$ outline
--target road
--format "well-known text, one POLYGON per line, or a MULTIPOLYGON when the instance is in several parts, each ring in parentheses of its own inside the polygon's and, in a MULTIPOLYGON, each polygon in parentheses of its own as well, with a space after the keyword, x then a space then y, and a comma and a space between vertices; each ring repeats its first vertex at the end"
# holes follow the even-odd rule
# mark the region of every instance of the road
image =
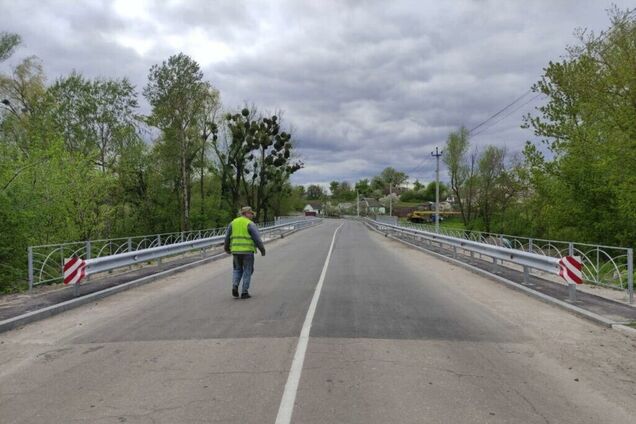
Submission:
POLYGON ((551 306, 373 233, 358 222, 327 220, 322 224, 271 244, 266 257, 258 257, 250 300, 234 300, 230 293, 231 260, 224 259, 0 335, 0 423, 275 423, 281 413, 283 393, 291 395, 291 423, 632 423, 636 412, 636 367, 634 363, 636 341, 611 330, 604 329, 551 306), (297 349, 306 320, 312 321, 306 350, 297 349), (296 386, 290 369, 301 362, 296 386), (318 300, 311 316, 312 299, 318 300), (331 248, 331 260, 324 266, 331 248))

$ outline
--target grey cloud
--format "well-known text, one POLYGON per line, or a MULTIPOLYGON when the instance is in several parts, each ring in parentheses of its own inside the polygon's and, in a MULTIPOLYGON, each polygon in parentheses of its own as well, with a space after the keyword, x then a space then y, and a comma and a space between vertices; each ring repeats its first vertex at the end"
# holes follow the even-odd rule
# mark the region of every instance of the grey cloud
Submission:
MULTIPOLYGON (((400 168, 425 181, 433 179, 434 163, 429 153, 437 146, 442 147, 450 131, 462 125, 471 128, 526 91, 538 79, 544 66, 564 54, 566 45, 574 42, 573 31, 577 25, 599 30, 609 25, 604 11, 610 4, 610 0, 540 0, 522 3, 501 0, 419 1, 341 1, 300 2, 293 0, 265 2, 239 1, 150 1, 146 19, 118 16, 113 2, 21 1, 0 0, 0 29, 21 33, 26 43, 15 58, 33 54, 40 56, 51 78, 77 70, 89 76, 129 77, 141 92, 150 66, 177 52, 168 41, 196 31, 209 40, 225 45, 232 53, 203 65, 207 78, 219 88, 226 109, 254 103, 264 112, 285 111, 285 122, 293 128, 298 150, 307 167, 294 176, 295 183, 324 182, 373 176, 387 166, 400 168), (140 51, 122 44, 121 37, 148 44, 140 51)), ((477 147, 489 144, 504 146, 511 152, 519 150, 533 134, 519 128, 522 115, 537 105, 534 101, 475 137, 472 143, 477 147)), ((206 55, 206 45, 181 44, 186 54, 206 55)), ((630 1, 613 1, 623 8, 630 6, 630 1)))

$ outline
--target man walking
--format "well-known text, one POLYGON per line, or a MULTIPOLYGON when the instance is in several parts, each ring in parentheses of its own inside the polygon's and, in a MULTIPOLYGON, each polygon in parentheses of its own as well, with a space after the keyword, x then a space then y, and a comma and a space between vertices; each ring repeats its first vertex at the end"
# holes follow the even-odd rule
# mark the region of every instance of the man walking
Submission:
POLYGON ((233 265, 232 294, 235 298, 239 298, 239 283, 243 280, 241 299, 247 299, 251 297, 248 291, 250 286, 251 276, 254 269, 254 256, 257 247, 260 251, 262 256, 265 256, 266 252, 257 227, 252 221, 254 217, 254 213, 249 205, 240 209, 240 216, 235 219, 228 225, 225 236, 224 248, 226 253, 233 255, 233 265))

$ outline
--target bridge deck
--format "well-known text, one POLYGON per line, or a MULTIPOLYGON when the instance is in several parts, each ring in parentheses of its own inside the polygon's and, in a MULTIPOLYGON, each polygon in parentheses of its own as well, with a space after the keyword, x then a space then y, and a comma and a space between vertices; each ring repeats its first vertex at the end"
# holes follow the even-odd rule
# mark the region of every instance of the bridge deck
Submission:
POLYGON ((633 422, 636 381, 633 340, 603 328, 378 235, 355 222, 327 221, 319 226, 272 244, 266 257, 257 257, 251 300, 234 300, 230 294, 231 261, 222 259, 30 325, 0 335, 0 407, 2 422, 21 423, 79 422, 96 423, 169 423, 206 422, 275 423, 302 327, 337 226, 344 223, 337 236, 315 314, 294 404, 292 422, 303 423, 461 423, 633 422))

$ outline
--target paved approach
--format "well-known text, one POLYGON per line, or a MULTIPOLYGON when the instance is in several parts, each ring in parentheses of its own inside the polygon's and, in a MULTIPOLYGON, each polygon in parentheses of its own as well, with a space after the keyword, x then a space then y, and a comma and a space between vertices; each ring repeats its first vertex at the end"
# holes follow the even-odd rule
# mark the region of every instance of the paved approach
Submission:
POLYGON ((224 259, 0 335, 0 423, 268 423, 281 422, 283 392, 292 394, 291 423, 631 423, 636 415, 635 339, 604 329, 548 305, 373 233, 358 222, 327 220, 322 224, 269 245, 267 257, 258 257, 250 300, 234 300, 230 293, 231 260, 224 259), (296 348, 322 273, 322 285, 306 349, 300 356, 296 348), (297 385, 293 385, 290 369, 300 358, 302 366, 297 385), (334 239, 330 262, 324 266, 334 239))

